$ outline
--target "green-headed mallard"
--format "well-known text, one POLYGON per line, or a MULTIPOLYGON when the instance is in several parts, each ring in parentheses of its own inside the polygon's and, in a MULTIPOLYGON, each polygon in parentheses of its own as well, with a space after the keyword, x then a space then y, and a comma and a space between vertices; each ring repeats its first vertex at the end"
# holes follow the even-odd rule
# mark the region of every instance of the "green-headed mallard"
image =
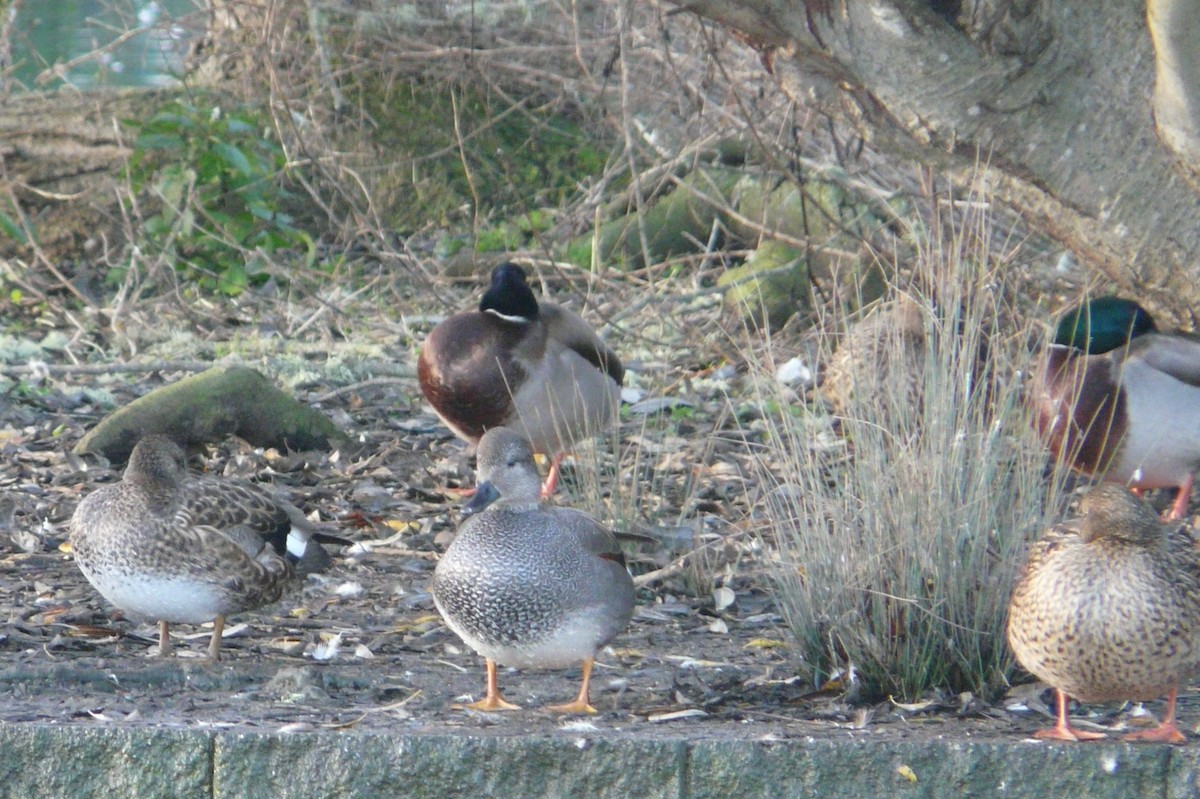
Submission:
POLYGON ((479 484, 455 539, 437 565, 431 588, 436 606, 450 628, 487 661, 487 696, 469 707, 482 710, 517 709, 501 697, 497 684, 496 663, 518 667, 563 667, 580 661, 583 667, 582 686, 575 701, 547 708, 558 713, 596 713, 589 702, 589 683, 595 652, 627 627, 634 609, 634 587, 615 537, 592 517, 577 510, 541 505, 539 478, 530 443, 515 431, 500 426, 485 433, 478 447, 479 484))
POLYGON ((1179 488, 1169 517, 1181 518, 1187 509, 1195 473, 1200 467, 1200 341, 1182 335, 1159 333, 1149 313, 1134 301, 1115 297, 1095 298, 1061 317, 1052 343, 1046 348, 1035 377, 1033 396, 1039 429, 1055 456, 1082 472, 1138 489, 1179 488))
POLYGON ((1007 638, 1019 663, 1057 691, 1057 726, 1037 733, 1038 737, 1065 740, 1100 738, 1102 734, 1072 730, 1067 715, 1067 696, 1086 702, 1145 700, 1167 696, 1167 709, 1159 728, 1125 736, 1129 739, 1177 743, 1185 740, 1175 724, 1175 707, 1178 684, 1200 671, 1200 550, 1185 525, 1164 523, 1149 505, 1118 484, 1100 484, 1083 497, 1081 519, 1051 528, 1031 549, 1027 563, 1016 584, 1010 606, 1007 638))
POLYGON ((164 435, 144 436, 133 449, 121 482, 98 488, 81 501, 70 522, 70 540, 77 564, 89 582, 111 603, 128 614, 159 621, 160 653, 169 652, 169 623, 215 623, 208 654, 218 660, 225 617, 275 602, 293 576, 325 568, 332 560, 316 539, 346 542, 315 530, 298 509, 250 484, 189 473, 182 448, 164 435))
POLYGON ((577 441, 597 434, 616 421, 624 370, 618 357, 579 315, 554 304, 537 301, 520 266, 505 262, 492 270, 490 285, 477 310, 460 312, 438 324, 425 340, 418 359, 418 375, 422 391, 441 419, 460 437, 476 445, 487 429, 506 425, 526 433, 536 452, 553 457, 544 493, 553 493, 562 455, 577 441))

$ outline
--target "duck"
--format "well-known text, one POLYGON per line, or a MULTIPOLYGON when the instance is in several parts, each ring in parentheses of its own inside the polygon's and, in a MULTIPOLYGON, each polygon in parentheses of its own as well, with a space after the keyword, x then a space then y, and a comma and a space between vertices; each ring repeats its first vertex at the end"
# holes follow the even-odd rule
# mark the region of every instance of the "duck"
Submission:
POLYGON ((183 449, 168 436, 155 434, 142 437, 134 447, 120 481, 97 488, 79 503, 69 522, 69 539, 77 565, 90 584, 108 601, 129 615, 158 621, 160 655, 170 652, 169 624, 214 622, 207 656, 219 662, 225 617, 274 603, 298 577, 327 568, 333 560, 320 542, 346 544, 350 541, 318 529, 298 508, 249 483, 189 473, 183 449))
POLYGON ((1057 710, 1055 727, 1037 732, 1037 738, 1074 741, 1102 738, 1105 734, 1072 729, 1067 712, 1068 696, 1084 702, 1147 700, 1167 695, 1167 708, 1159 727, 1126 735, 1125 739, 1179 743, 1186 740, 1174 722, 1178 684, 1200 672, 1200 550, 1186 524, 1161 520, 1151 505, 1117 483, 1101 483, 1082 498, 1080 518, 1051 528, 1031 547, 1025 566, 1016 581, 1009 608, 1007 640, 1019 664, 1056 690, 1057 710))
POLYGON ((601 433, 616 422, 625 370, 618 356, 579 315, 558 305, 536 300, 522 267, 507 261, 492 268, 489 286, 476 309, 456 313, 435 326, 421 346, 417 368, 421 391, 439 417, 456 435, 475 447, 488 429, 503 426, 520 429, 532 443, 535 452, 552 458, 543 492, 547 497, 556 489, 562 458, 576 442, 601 433))
POLYGON ((915 418, 920 412, 929 347, 922 308, 912 297, 899 293, 895 298, 880 302, 851 325, 826 365, 819 393, 837 418, 852 419, 871 410, 883 408, 890 398, 897 398, 885 407, 904 410, 915 418))
POLYGON ((502 697, 497 682, 497 666, 554 668, 582 663, 581 687, 574 701, 545 708, 553 713, 595 714, 588 692, 596 652, 624 630, 633 616, 635 589, 615 536, 591 516, 579 510, 543 504, 533 445, 523 434, 503 426, 489 429, 482 437, 478 449, 479 485, 464 510, 457 535, 436 566, 430 587, 434 602, 446 625, 472 649, 486 659, 486 697, 464 707, 487 712, 520 709, 502 697))
POLYGON ((1200 467, 1200 340, 1180 334, 1160 332, 1151 315, 1137 301, 1113 296, 1093 298, 1062 315, 1035 371, 1032 394, 1037 428, 1055 458, 1082 473, 1139 490, 1171 488, 1178 489, 1167 518, 1180 519, 1187 511, 1195 473, 1200 467))

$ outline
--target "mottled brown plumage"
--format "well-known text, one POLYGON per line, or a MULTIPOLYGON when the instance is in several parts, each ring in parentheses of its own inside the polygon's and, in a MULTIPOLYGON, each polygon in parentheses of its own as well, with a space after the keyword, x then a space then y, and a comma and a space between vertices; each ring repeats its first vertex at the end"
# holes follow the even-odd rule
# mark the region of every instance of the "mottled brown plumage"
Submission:
POLYGON ((928 346, 921 308, 910 297, 902 296, 877 306, 850 327, 825 368, 820 393, 837 416, 848 417, 864 414, 864 409, 889 397, 903 397, 899 406, 918 414, 925 377, 928 346))
POLYGON ((278 601, 293 576, 324 568, 331 560, 314 538, 327 536, 314 532, 298 509, 249 484, 189 474, 181 448, 168 438, 154 434, 138 441, 120 483, 99 487, 80 503, 70 523, 70 538, 76 561, 88 581, 109 601, 129 614, 159 621, 161 652, 169 651, 168 624, 173 622, 190 623, 216 622, 208 654, 218 660, 224 617, 278 601))
POLYGON ((1081 519, 1051 528, 1030 550, 1028 561, 1013 591, 1008 627, 1008 642, 1021 665, 1058 691, 1058 724, 1038 737, 1076 740, 1100 736, 1071 729, 1065 712, 1068 695, 1084 702, 1147 700, 1168 695, 1168 708, 1159 728, 1130 738, 1176 742, 1185 740, 1173 723, 1177 685, 1200 671, 1200 551, 1187 527, 1162 523, 1152 507, 1117 484, 1101 484, 1083 498, 1081 519))

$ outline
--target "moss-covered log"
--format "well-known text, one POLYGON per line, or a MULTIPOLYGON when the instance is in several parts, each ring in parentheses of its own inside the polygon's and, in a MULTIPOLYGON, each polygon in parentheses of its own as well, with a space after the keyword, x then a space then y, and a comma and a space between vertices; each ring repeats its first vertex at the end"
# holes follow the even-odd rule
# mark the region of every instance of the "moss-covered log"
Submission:
POLYGON ((106 417, 76 445, 74 452, 100 454, 114 462, 123 463, 138 440, 151 433, 164 433, 184 445, 204 443, 235 435, 255 446, 302 450, 327 448, 345 442, 346 438, 327 417, 280 390, 258 372, 246 367, 216 367, 153 391, 106 417))

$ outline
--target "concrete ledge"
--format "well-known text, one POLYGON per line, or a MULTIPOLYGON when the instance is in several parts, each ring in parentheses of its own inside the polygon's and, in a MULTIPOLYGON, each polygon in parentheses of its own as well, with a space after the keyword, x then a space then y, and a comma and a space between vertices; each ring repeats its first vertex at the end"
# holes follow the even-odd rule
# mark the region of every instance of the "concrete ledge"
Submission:
POLYGON ((651 799, 684 796, 680 783, 686 749, 684 743, 625 739, 521 736, 487 737, 439 735, 327 734, 281 736, 272 734, 218 735, 215 756, 215 795, 224 799, 249 799, 310 796, 411 797, 422 799, 438 797, 622 797, 651 799))
POLYGON ((0 725, 0 795, 65 799, 77 797, 156 797, 240 799, 310 797, 547 797, 713 799, 768 797, 887 797, 998 796, 1011 797, 1082 796, 1117 799, 1196 796, 1200 770, 1200 748, 1105 743, 1070 746, 1024 742, 815 740, 802 738, 777 741, 717 740, 564 732, 553 735, 427 735, 321 731, 288 734, 140 728, 19 725, 0 725))

